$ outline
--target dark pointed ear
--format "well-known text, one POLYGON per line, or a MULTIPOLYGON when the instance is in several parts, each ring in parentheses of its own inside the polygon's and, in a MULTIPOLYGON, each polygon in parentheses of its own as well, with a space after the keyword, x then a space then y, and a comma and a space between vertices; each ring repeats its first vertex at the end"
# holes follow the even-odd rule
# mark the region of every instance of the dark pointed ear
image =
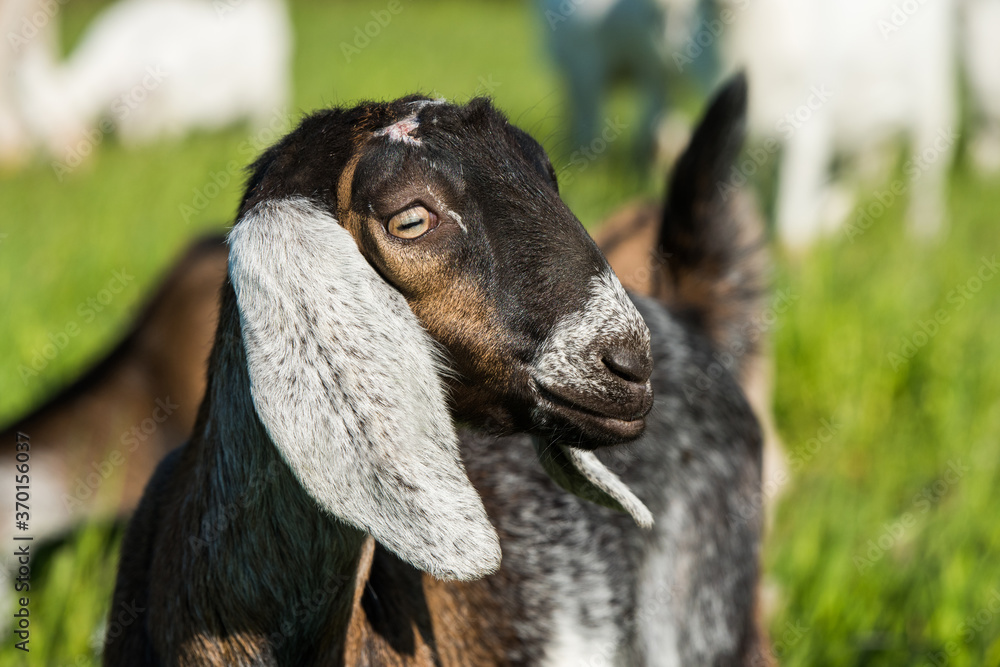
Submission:
POLYGON ((734 161, 741 151, 745 138, 748 87, 745 74, 741 72, 731 78, 713 98, 674 168, 668 190, 668 197, 660 232, 659 246, 675 251, 669 266, 675 271, 700 263, 703 254, 711 252, 723 242, 711 238, 716 232, 710 218, 714 209, 728 202, 729 188, 736 188, 727 182, 734 161))
POLYGON ((383 280, 363 256, 351 234, 328 211, 337 209, 335 201, 314 202, 299 193, 336 191, 338 176, 332 163, 346 163, 342 156, 329 156, 331 171, 316 176, 328 147, 300 144, 295 132, 283 143, 288 152, 272 152, 260 178, 252 181, 238 221, 230 235, 229 273, 238 303, 254 406, 272 441, 308 493, 331 515, 368 533, 407 562, 440 578, 474 579, 496 571, 500 562, 499 540, 459 458, 458 442, 439 376, 434 344, 400 293, 383 280), (309 181, 322 175, 325 191, 309 181))
POLYGON ((759 343, 759 327, 752 325, 763 306, 769 262, 763 221, 751 194, 741 189, 734 178, 734 165, 744 143, 748 96, 746 75, 738 74, 728 81, 710 103, 672 173, 667 205, 662 218, 657 250, 666 260, 666 268, 657 279, 655 296, 678 312, 685 313, 710 339, 727 360, 730 371, 741 372, 748 359, 752 359, 759 343))

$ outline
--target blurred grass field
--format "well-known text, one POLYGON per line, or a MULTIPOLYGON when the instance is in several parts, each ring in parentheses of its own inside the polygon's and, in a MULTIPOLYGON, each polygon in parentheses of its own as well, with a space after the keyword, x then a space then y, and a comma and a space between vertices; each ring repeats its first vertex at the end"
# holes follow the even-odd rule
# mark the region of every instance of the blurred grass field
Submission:
MULTIPOLYGON (((921 246, 905 240, 902 201, 889 207, 861 237, 838 235, 801 258, 778 257, 775 286, 791 297, 773 328, 777 368, 776 417, 795 472, 767 541, 763 568, 780 590, 776 614, 770 624, 776 651, 783 665, 1000 665, 1000 405, 1000 284, 995 267, 1000 178, 982 178, 960 167, 953 178, 949 205, 952 228, 945 240, 921 246)), ((231 160, 243 164, 278 135, 245 127, 127 152, 108 136, 88 161, 60 179, 45 159, 0 177, 0 288, 6 317, 0 339, 0 422, 11 419, 72 378, 114 341, 165 268, 192 236, 228 225, 241 189, 242 175, 229 169, 231 160), (122 292, 86 322, 80 309, 111 280, 115 270, 135 276, 122 292), (80 331, 34 375, 21 372, 47 342, 74 322, 80 331)), ((546 63, 536 19, 520 2, 411 2, 348 63, 341 49, 383 4, 311 2, 295 3, 294 117, 320 106, 420 91, 462 100, 485 93, 551 150, 557 170, 569 168, 556 78, 546 63)), ((92 644, 106 612, 117 556, 117 542, 103 526, 92 526, 72 537, 33 578, 31 652, 27 661, 8 636, 0 645, 0 665, 96 665, 92 644)), ((638 174, 629 168, 627 136, 564 184, 564 198, 585 224, 594 225, 615 208, 638 196, 660 196, 663 177, 638 174)), ((63 33, 70 43, 103 2, 84 0, 64 6, 63 33)), ((632 118, 627 98, 619 96, 609 114, 632 118)))

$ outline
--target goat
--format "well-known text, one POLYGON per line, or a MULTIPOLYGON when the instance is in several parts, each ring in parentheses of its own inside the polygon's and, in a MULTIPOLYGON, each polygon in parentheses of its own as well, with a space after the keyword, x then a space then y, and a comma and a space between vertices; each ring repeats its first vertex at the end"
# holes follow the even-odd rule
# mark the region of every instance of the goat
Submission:
POLYGON ((560 664, 601 651, 617 662, 729 664, 749 657, 759 642, 753 623, 759 517, 734 519, 760 486, 760 433, 742 394, 725 370, 708 383, 696 383, 713 358, 712 332, 704 324, 744 312, 712 291, 689 287, 726 276, 745 255, 714 188, 739 146, 746 85, 738 79, 713 104, 673 178, 694 208, 678 212, 668 249, 677 252, 679 315, 646 298, 629 300, 592 241, 558 197, 554 173, 541 147, 482 99, 461 108, 417 97, 314 114, 257 161, 230 238, 230 257, 206 394, 191 441, 160 464, 126 533, 114 601, 144 610, 137 621, 106 641, 105 664, 560 664), (622 509, 651 530, 579 496, 622 509), (629 448, 592 448, 632 440, 629 448), (524 456, 533 446, 542 468, 524 456), (471 426, 452 432, 452 417, 471 426), (570 491, 560 491, 541 468, 570 491))
MULTIPOLYGON (((947 176, 953 154, 956 117, 955 55, 953 42, 954 4, 951 0, 922 4, 914 14, 906 16, 892 0, 827 0, 803 3, 797 0, 728 0, 719 6, 736 18, 725 34, 723 49, 731 65, 746 69, 756 94, 751 101, 750 123, 755 135, 769 142, 762 151, 767 154, 782 146, 776 205, 776 225, 781 240, 790 247, 802 248, 841 225, 853 206, 853 194, 842 180, 829 184, 835 157, 855 157, 868 179, 885 177, 877 151, 900 137, 907 140, 912 156, 903 169, 909 178, 909 229, 915 237, 932 237, 943 228, 947 176)), ((850 237, 871 225, 871 220, 859 216, 846 231, 850 237)))
MULTIPOLYGON (((0 441, 13 442, 19 431, 46 445, 36 450, 34 467, 36 479, 52 491, 43 497, 52 504, 38 515, 48 523, 39 525, 35 533, 41 537, 66 531, 78 520, 111 513, 124 518, 134 511, 142 490, 161 458, 187 440, 194 425, 196 409, 203 399, 206 367, 218 317, 216 297, 226 276, 227 252, 223 236, 213 236, 194 241, 169 270, 123 338, 82 375, 42 403, 0 428, 0 441), (103 479, 99 490, 87 481, 90 463, 108 460, 118 450, 127 464, 114 472, 120 483, 103 479), (156 429, 142 428, 151 416, 155 419, 158 399, 175 406, 168 419, 156 422, 156 429), (142 438, 137 448, 134 438, 142 438)), ((661 271, 667 259, 661 252, 660 229, 672 220, 661 203, 626 204, 598 226, 593 238, 627 291, 653 297, 669 305, 673 302, 661 271)), ((764 480, 786 479, 781 445, 770 414, 771 378, 767 354, 746 355, 738 379, 765 431, 764 480)), ((742 229, 761 230, 758 209, 742 192, 733 206, 742 229)), ((754 333, 763 334, 765 329, 759 325, 754 333)))
POLYGON ((26 49, 17 66, 17 87, 21 118, 34 138, 60 159, 95 131, 102 116, 109 118, 126 144, 137 145, 165 137, 176 137, 194 129, 211 130, 245 119, 262 126, 284 110, 288 97, 291 33, 287 15, 281 0, 242 0, 237 3, 206 3, 195 0, 121 0, 97 16, 66 61, 59 64, 50 49, 26 49))
MULTIPOLYGON (((695 34, 701 9, 699 0, 604 0, 574 3, 563 0, 539 0, 538 7, 546 28, 547 48, 566 85, 571 119, 570 137, 573 150, 589 147, 599 139, 602 130, 600 116, 602 104, 615 77, 628 76, 634 83, 641 102, 640 116, 634 135, 636 152, 643 157, 652 157, 657 146, 657 132, 667 100, 667 81, 672 70, 667 66, 667 47, 682 48, 681 42, 695 34)), ((691 67, 699 87, 707 88, 717 73, 711 49, 691 67)))
MULTIPOLYGON (((18 23, 26 18, 35 4, 35 0, 9 0, 0 5, 0 35, 4 35, 8 42, 7 46, 0 50, 0 166, 17 164, 28 154, 30 147, 20 115, 14 102, 13 85, 14 70, 16 62, 16 47, 9 42, 16 39, 18 31, 25 29, 18 23)), ((51 48, 46 39, 51 33, 38 38, 34 48, 51 48)))

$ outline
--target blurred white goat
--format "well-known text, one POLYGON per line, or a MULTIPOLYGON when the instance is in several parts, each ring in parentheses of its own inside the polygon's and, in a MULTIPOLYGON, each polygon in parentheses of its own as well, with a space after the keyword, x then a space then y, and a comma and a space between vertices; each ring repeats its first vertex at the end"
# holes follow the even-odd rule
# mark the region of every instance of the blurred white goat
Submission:
POLYGON ((288 100, 291 36, 287 12, 280 0, 124 0, 103 11, 87 29, 79 44, 64 62, 57 62, 54 50, 33 39, 17 62, 16 92, 21 118, 34 140, 46 146, 54 156, 61 157, 97 132, 115 127, 124 143, 134 145, 165 137, 176 137, 195 129, 213 130, 244 119, 260 126, 284 110, 288 100))
MULTIPOLYGON (((914 236, 931 237, 943 226, 946 183, 957 132, 954 47, 955 5, 951 0, 906 3, 885 0, 720 0, 720 8, 729 9, 736 17, 725 34, 724 47, 731 65, 747 68, 754 93, 750 108, 750 125, 756 136, 768 139, 769 153, 782 146, 776 213, 778 234, 788 246, 803 247, 842 223, 854 206, 851 194, 858 184, 842 187, 831 184, 835 157, 855 159, 862 173, 888 144, 903 138, 912 152, 903 169, 910 182, 893 184, 891 203, 909 197, 908 220, 914 236)), ((873 222, 865 210, 849 222, 867 229, 873 222)))
POLYGON ((979 168, 989 171, 1000 170, 1000 0, 964 0, 964 22, 962 40, 965 69, 974 119, 973 127, 975 135, 969 146, 972 157, 979 168))
POLYGON ((25 56, 29 48, 46 50, 54 53, 56 48, 53 42, 54 26, 41 31, 37 25, 56 21, 54 10, 35 16, 38 5, 37 0, 4 0, 0 5, 0 35, 5 43, 0 47, 0 166, 22 162, 30 151, 31 143, 14 98, 14 77, 17 64, 25 56))

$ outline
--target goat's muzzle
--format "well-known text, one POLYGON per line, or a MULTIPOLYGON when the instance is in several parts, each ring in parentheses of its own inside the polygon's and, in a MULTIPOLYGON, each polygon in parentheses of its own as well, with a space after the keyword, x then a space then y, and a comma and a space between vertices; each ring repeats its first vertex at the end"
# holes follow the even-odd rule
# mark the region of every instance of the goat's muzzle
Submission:
POLYGON ((565 376, 565 381, 534 379, 539 406, 558 426, 567 426, 583 435, 578 445, 585 449, 633 440, 641 435, 645 427, 645 417, 652 407, 653 395, 650 383, 651 364, 647 352, 624 347, 614 347, 603 352, 599 351, 584 355, 592 360, 589 369, 578 368, 587 379, 583 382, 573 382, 575 374, 565 376))
POLYGON ((531 383, 536 405, 536 424, 570 436, 563 438, 567 444, 587 449, 634 440, 642 434, 653 400, 651 384, 652 363, 648 328, 614 276, 602 276, 594 285, 590 298, 583 308, 562 320, 554 328, 540 355, 535 360, 531 383))

